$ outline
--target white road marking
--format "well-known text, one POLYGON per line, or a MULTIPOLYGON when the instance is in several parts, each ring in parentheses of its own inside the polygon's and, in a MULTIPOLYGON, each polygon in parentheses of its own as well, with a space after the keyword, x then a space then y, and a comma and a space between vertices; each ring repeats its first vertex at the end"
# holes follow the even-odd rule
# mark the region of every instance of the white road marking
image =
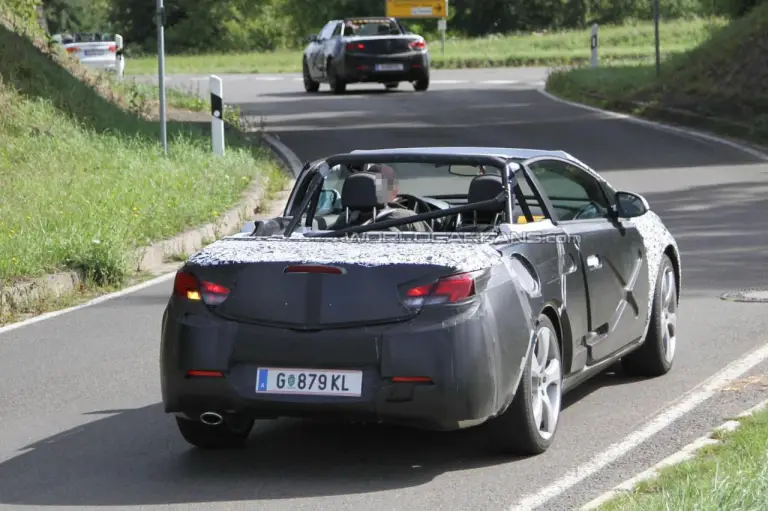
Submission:
POLYGON ((616 118, 675 134, 679 136, 685 136, 722 144, 746 153, 765 161, 768 161, 768 154, 754 148, 726 139, 713 135, 691 129, 673 126, 628 115, 610 111, 591 106, 562 99, 551 94, 544 90, 539 89, 540 93, 554 101, 616 118))
POLYGON ((176 270, 153 279, 117 292, 101 296, 82 304, 64 309, 47 313, 19 322, 0 327, 0 335, 16 329, 42 321, 54 318, 61 315, 72 312, 116 298, 121 297, 169 280, 175 276, 176 270))
POLYGON ((469 81, 465 80, 453 80, 449 79, 437 80, 432 79, 434 80, 430 80, 431 85, 432 84, 455 84, 466 83, 470 83, 469 81))
POLYGON ((571 470, 558 480, 535 493, 524 498, 508 509, 511 511, 529 511, 537 508, 564 493, 574 486, 597 473, 605 467, 627 455, 629 451, 637 447, 711 397, 718 391, 768 358, 768 344, 733 362, 691 391, 674 405, 669 407, 643 427, 628 435, 621 441, 614 444, 587 462, 571 470))
POLYGON ((515 84, 522 83, 518 80, 486 80, 479 83, 488 84, 515 84))

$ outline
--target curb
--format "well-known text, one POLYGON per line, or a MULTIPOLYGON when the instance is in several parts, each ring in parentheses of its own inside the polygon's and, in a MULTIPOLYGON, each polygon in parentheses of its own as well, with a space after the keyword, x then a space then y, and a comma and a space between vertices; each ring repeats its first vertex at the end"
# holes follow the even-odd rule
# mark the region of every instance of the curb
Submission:
MULTIPOLYGON (((136 271, 158 272, 166 268, 168 258, 196 252, 209 243, 218 238, 239 232, 248 218, 258 219, 263 216, 276 216, 280 214, 296 179, 291 179, 281 191, 276 193, 272 200, 265 200, 264 193, 269 180, 262 178, 257 178, 252 181, 243 193, 240 201, 213 222, 183 232, 169 239, 161 240, 149 246, 139 248, 134 253, 136 271)), ((48 298, 58 298, 71 293, 84 284, 84 277, 80 271, 59 272, 28 280, 0 288, 0 313, 8 312, 14 309, 21 309, 48 298)), ((296 176, 301 169, 301 164, 296 156, 284 145, 269 135, 262 134, 261 141, 274 152, 277 158, 289 175, 296 176)), ((248 136, 255 143, 259 142, 248 136)))
POLYGON ((713 437, 717 434, 735 431, 741 424, 740 419, 747 418, 768 407, 768 399, 757 405, 729 419, 718 427, 714 428, 706 435, 701 437, 687 445, 677 452, 664 459, 650 468, 614 487, 581 507, 579 511, 589 511, 597 509, 602 505, 618 497, 632 493, 638 484, 651 480, 659 476, 659 472, 664 468, 680 464, 695 457, 697 451, 706 446, 720 444, 721 440, 713 437))
POLYGON ((589 105, 568 100, 558 97, 542 88, 536 90, 541 94, 554 101, 571 106, 610 116, 611 117, 631 122, 662 131, 670 132, 679 135, 697 138, 725 145, 737 150, 739 150, 764 161, 768 162, 768 153, 765 152, 755 147, 719 136, 690 128, 681 127, 641 118, 627 114, 603 109, 589 105))

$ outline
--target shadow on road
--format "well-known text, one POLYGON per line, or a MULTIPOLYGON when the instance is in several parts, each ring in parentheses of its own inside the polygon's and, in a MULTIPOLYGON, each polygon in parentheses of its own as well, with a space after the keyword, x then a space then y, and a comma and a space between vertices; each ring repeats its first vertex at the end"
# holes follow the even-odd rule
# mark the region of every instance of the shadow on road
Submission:
POLYGON ((436 88, 423 93, 412 92, 407 85, 401 83, 401 91, 389 93, 375 86, 354 90, 342 96, 327 93, 309 94, 299 91, 279 91, 248 94, 251 100, 238 103, 244 115, 263 121, 267 130, 275 133, 303 159, 315 159, 334 153, 358 149, 450 145, 523 147, 566 150, 601 171, 752 164, 760 162, 755 157, 728 147, 668 133, 553 101, 534 90, 504 85, 482 86, 458 86, 446 89, 436 88))
POLYGON ((282 420, 278 422, 265 421, 257 426, 246 449, 241 451, 207 452, 194 450, 182 440, 171 417, 164 415, 161 404, 131 410, 108 410, 92 414, 116 414, 26 446, 27 451, 0 465, 0 504, 50 506, 117 506, 234 501, 253 499, 283 499, 373 492, 421 485, 446 472, 507 463, 510 459, 484 455, 484 439, 471 430, 439 434, 399 428, 282 420))
POLYGON ((683 280, 683 292, 702 290, 724 290, 768 285, 768 223, 765 218, 768 211, 768 182, 753 181, 734 184, 703 186, 693 186, 687 189, 645 195, 651 206, 661 217, 676 238, 682 254, 683 280))

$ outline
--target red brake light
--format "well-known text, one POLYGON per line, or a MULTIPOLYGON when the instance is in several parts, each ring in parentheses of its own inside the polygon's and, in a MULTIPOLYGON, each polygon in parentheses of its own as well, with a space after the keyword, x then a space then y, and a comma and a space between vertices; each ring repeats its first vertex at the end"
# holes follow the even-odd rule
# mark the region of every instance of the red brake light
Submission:
POLYGON ((187 272, 180 271, 176 274, 174 284, 174 295, 191 300, 199 300, 201 299, 197 280, 195 276, 187 272))
POLYGON ((414 50, 424 50, 426 49, 426 45, 425 41, 421 40, 417 40, 410 43, 409 44, 410 48, 414 50))
POLYGON ((66 52, 72 54, 70 53, 75 53, 79 51, 79 48, 77 47, 67 47, 66 50, 66 52))
POLYGON ((360 50, 364 50, 366 46, 362 43, 357 43, 351 42, 346 44, 346 49, 351 51, 360 50))
POLYGON ((308 273, 321 274, 333 274, 340 275, 345 273, 343 269, 335 266, 317 265, 292 265, 284 268, 284 273, 295 273, 304 274, 308 273))
POLYGON ((117 46, 115 45, 110 45, 108 49, 111 52, 116 53, 117 49, 117 46))
POLYGON ((474 296, 476 291, 474 277, 469 273, 463 273, 439 279, 437 282, 415 287, 410 289, 405 293, 406 297, 404 301, 406 306, 417 308, 428 305, 455 303, 474 296))
POLYGON ((205 281, 201 281, 201 293, 204 302, 209 305, 218 305, 224 302, 229 297, 229 289, 223 286, 213 283, 205 281))
POLYGON ((230 290, 224 286, 203 280, 199 282, 195 276, 188 272, 181 271, 176 274, 174 285, 174 295, 192 301, 202 301, 208 305, 218 305, 224 302, 229 296, 230 290))

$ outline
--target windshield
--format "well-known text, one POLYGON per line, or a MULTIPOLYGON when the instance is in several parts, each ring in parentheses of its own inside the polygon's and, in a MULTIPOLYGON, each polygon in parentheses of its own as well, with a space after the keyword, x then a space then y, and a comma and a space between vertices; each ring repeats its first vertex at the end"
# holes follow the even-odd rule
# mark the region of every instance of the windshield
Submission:
POLYGON ((388 19, 347 19, 344 24, 344 36, 357 36, 361 37, 382 36, 401 35, 402 32, 399 26, 394 20, 388 19))

